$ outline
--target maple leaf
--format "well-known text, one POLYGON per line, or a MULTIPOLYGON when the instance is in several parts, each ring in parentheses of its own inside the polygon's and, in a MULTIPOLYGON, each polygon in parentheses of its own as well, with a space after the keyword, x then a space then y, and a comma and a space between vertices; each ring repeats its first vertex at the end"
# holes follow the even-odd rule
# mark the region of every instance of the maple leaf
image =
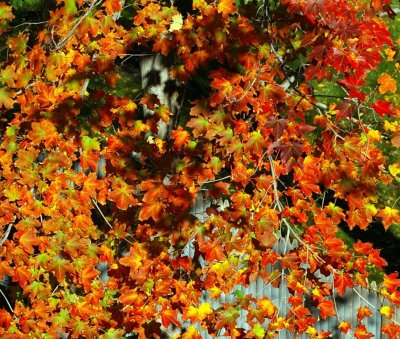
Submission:
POLYGON ((270 319, 272 319, 276 313, 277 312, 277 308, 276 307, 269 299, 265 298, 263 299, 259 299, 256 304, 257 304, 257 306, 262 312, 264 316, 270 319))
POLYGON ((217 8, 218 12, 222 14, 222 15, 226 17, 227 16, 234 13, 236 10, 236 8, 233 0, 220 0, 217 8))
MULTIPOLYGON (((198 330, 193 326, 189 326, 186 331, 186 332, 182 334, 182 339, 201 339, 203 338, 200 334, 198 330)), ((193 0, 195 1, 197 0, 193 0)))
POLYGON ((396 289, 400 287, 400 279, 396 278, 398 277, 398 273, 397 272, 386 275, 385 273, 383 280, 383 284, 384 286, 388 291, 390 293, 394 292, 396 289))
POLYGON ((0 108, 3 107, 4 107, 7 109, 9 109, 13 107, 14 103, 14 93, 6 88, 7 87, 4 87, 0 88, 0 108))
POLYGON ((91 284, 93 280, 99 276, 100 272, 94 268, 91 264, 92 263, 88 263, 79 273, 81 277, 82 284, 84 288, 84 290, 87 294, 91 289, 91 284))
POLYGON ((12 7, 7 5, 6 3, 2 2, 0 4, 0 21, 8 21, 14 19, 14 15, 12 13, 12 7))
POLYGON ((215 325, 215 328, 218 329, 223 328, 221 327, 227 326, 233 329, 236 325, 236 320, 240 315, 238 310, 234 307, 230 307, 230 308, 225 310, 220 313, 219 318, 215 325))
POLYGON ((369 339, 373 337, 374 336, 373 334, 368 332, 365 325, 361 325, 357 327, 356 326, 354 333, 355 338, 358 339, 369 339))
POLYGON ((215 261, 222 261, 225 257, 224 250, 222 246, 220 245, 218 240, 217 240, 210 242, 212 241, 202 243, 199 247, 201 252, 205 253, 205 259, 209 262, 211 263, 215 261))
POLYGON ((377 112, 379 116, 390 115, 395 115, 395 112, 391 106, 390 102, 384 101, 376 101, 376 102, 372 104, 372 108, 377 112))
POLYGON ((163 213, 165 209, 165 204, 159 201, 154 201, 156 202, 147 203, 143 203, 139 214, 139 220, 142 221, 152 218, 155 222, 157 222, 161 220, 163 213))
POLYGON ((122 4, 120 1, 110 0, 105 0, 103 4, 103 5, 105 8, 107 15, 111 15, 122 10, 122 4))
POLYGON ((357 318, 358 322, 361 322, 365 317, 369 317, 373 314, 368 306, 362 306, 358 308, 357 313, 357 318))
POLYGON ((49 261, 48 269, 53 272, 59 283, 61 283, 65 280, 66 274, 66 273, 70 273, 74 271, 73 270, 71 263, 67 260, 59 256, 57 256, 52 258, 50 262, 49 261))
POLYGON ((87 230, 89 226, 93 224, 91 217, 88 216, 83 214, 80 214, 76 216, 73 221, 73 226, 77 229, 83 230, 87 230))
POLYGON ((111 189, 108 193, 108 199, 115 202, 116 206, 122 210, 125 210, 132 206, 137 206, 138 202, 134 195, 134 186, 128 184, 121 178, 115 178, 115 177, 111 179, 111 189))
POLYGON ((386 231, 392 223, 399 223, 400 221, 399 211, 390 207, 386 206, 385 209, 382 210, 382 209, 378 212, 377 216, 382 218, 382 223, 386 231))
POLYGON ((178 314, 177 310, 167 309, 165 309, 160 312, 161 314, 161 321, 163 326, 166 327, 167 327, 172 323, 179 327, 181 327, 181 323, 177 320, 177 314, 178 314))
POLYGON ((13 320, 11 315, 7 311, 2 308, 0 310, 0 327, 5 330, 6 330, 11 326, 12 320, 13 320))
POLYGON ((26 230, 22 231, 16 232, 14 236, 19 239, 19 243, 20 245, 24 250, 25 251, 30 254, 33 254, 35 250, 34 250, 33 246, 36 246, 40 244, 40 241, 33 230, 26 230))
POLYGON ((245 151, 248 152, 252 152, 257 155, 261 156, 263 152, 263 147, 266 145, 265 138, 261 133, 260 131, 255 131, 251 133, 250 134, 247 142, 244 146, 245 151))
POLYGON ((379 85, 379 92, 382 94, 384 94, 388 92, 396 93, 397 89, 397 84, 396 80, 392 78, 389 74, 385 73, 383 73, 377 80, 377 81, 379 85))
POLYGON ((252 328, 252 332, 256 338, 264 338, 265 334, 265 329, 258 323, 252 328))
POLYGON ((320 310, 321 318, 324 319, 325 319, 330 316, 335 316, 336 314, 336 313, 333 301, 332 300, 322 299, 323 300, 318 302, 317 308, 320 310))
POLYGON ((344 295, 346 291, 347 288, 352 288, 353 286, 353 280, 350 274, 348 273, 336 273, 334 276, 334 284, 335 288, 338 292, 340 296, 344 295))
POLYGON ((347 334, 347 333, 351 328, 351 327, 350 323, 342 321, 342 323, 341 321, 338 327, 343 333, 347 334))
POLYGON ((386 317, 386 318, 391 319, 392 315, 393 315, 394 311, 392 307, 385 305, 387 306, 382 306, 380 309, 380 313, 386 317))
POLYGON ((16 267, 16 268, 12 277, 12 281, 17 282, 21 285, 20 286, 24 288, 29 283, 30 283, 33 278, 32 273, 26 268, 28 267, 19 266, 21 267, 16 267))
POLYGON ((213 310, 210 304, 210 303, 205 302, 207 303, 203 303, 198 307, 190 306, 184 310, 182 318, 183 320, 187 320, 189 319, 193 324, 197 321, 203 321, 208 315, 213 313, 213 310))
POLYGON ((180 126, 179 127, 177 130, 173 130, 171 134, 171 136, 174 141, 174 148, 175 150, 179 150, 183 147, 189 142, 190 138, 190 134, 186 131, 180 126))

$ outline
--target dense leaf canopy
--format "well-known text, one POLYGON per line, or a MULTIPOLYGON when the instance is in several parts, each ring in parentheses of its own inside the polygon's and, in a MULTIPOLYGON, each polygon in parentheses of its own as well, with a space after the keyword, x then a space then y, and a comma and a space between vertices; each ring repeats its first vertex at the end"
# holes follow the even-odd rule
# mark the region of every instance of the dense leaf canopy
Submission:
POLYGON ((342 321, 338 329, 356 338, 370 338, 362 321, 376 311, 388 319, 381 330, 393 338, 400 334, 400 326, 391 319, 400 302, 400 280, 395 273, 383 273, 387 262, 371 244, 352 239, 345 231, 369 229, 374 222, 399 236, 400 116, 398 47, 400 40, 400 20, 389 0, 263 0, 176 1, 136 0, 14 0, 0 3, 0 134, 0 277, 11 280, 9 288, 0 290, 5 304, 0 310, 0 335, 5 338, 56 337, 119 338, 132 332, 142 338, 160 337, 161 326, 188 326, 181 338, 201 338, 194 324, 198 323, 212 336, 271 338, 282 330, 323 338, 330 334, 313 328, 320 318, 337 317, 335 298, 358 286, 376 289, 387 302, 380 310, 366 305, 357 311, 358 325, 342 321), (240 294, 232 303, 213 304, 202 299, 205 293, 214 301, 238 285, 246 286, 260 278, 266 286, 288 285, 290 312, 283 314, 273 299, 240 294), (166 103, 153 93, 143 76, 143 60, 157 56, 164 61, 173 102, 166 103), (242 310, 246 310, 249 329, 238 328, 236 320, 242 310), (283 239, 298 245, 289 251, 278 251, 276 244, 283 239), (305 301, 317 307, 318 317, 310 312, 305 301))

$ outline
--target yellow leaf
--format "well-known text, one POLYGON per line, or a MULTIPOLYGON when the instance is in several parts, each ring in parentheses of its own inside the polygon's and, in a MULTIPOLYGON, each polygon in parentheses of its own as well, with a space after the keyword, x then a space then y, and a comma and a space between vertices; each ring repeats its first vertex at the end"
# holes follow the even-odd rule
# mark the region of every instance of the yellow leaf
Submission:
POLYGON ((236 9, 233 3, 235 1, 231 0, 220 0, 217 8, 218 12, 222 14, 223 16, 227 16, 234 13, 236 9))
POLYGON ((394 176, 394 177, 398 175, 400 172, 400 163, 397 163, 389 165, 389 170, 390 174, 394 176))
POLYGON ((382 308, 381 306, 380 313, 389 319, 391 318, 393 313, 393 309, 389 306, 383 306, 382 308))
POLYGON ((387 61, 391 61, 395 60, 393 58, 396 53, 396 51, 390 48, 386 48, 384 51, 387 57, 387 61))
POLYGON ((389 74, 385 73, 384 72, 377 80, 378 84, 380 85, 379 88, 379 92, 382 94, 389 92, 396 93, 397 89, 397 84, 396 80, 392 78, 389 74))
POLYGON ((181 14, 179 13, 173 16, 172 17, 172 21, 169 30, 169 32, 174 32, 172 31, 180 30, 182 28, 183 24, 183 19, 181 14))
POLYGON ((182 339, 198 339, 202 338, 198 331, 195 327, 191 326, 190 326, 184 334, 182 335, 182 339))
POLYGON ((371 129, 371 130, 368 131, 368 133, 369 141, 372 142, 380 141, 381 137, 381 135, 379 131, 371 129))
POLYGON ((385 121, 384 124, 384 129, 385 131, 396 132, 398 129, 398 125, 397 127, 396 123, 392 123, 388 121, 385 121))
POLYGON ((263 312, 266 317, 271 318, 273 317, 276 311, 276 307, 275 306, 270 300, 266 298, 267 299, 261 299, 257 301, 257 305, 259 309, 263 312))
POLYGON ((222 291, 218 288, 219 287, 214 286, 209 289, 210 294, 210 298, 217 299, 215 298, 219 298, 219 295, 220 297, 222 291))
POLYGON ((201 304, 198 310, 198 320, 202 321, 203 320, 210 314, 213 313, 213 310, 210 304, 211 303, 206 302, 201 304))
POLYGON ((211 314, 213 311, 210 304, 208 303, 203 303, 197 308, 194 306, 190 306, 184 311, 183 315, 183 319, 185 320, 189 319, 191 322, 202 321, 207 317, 207 315, 211 314))

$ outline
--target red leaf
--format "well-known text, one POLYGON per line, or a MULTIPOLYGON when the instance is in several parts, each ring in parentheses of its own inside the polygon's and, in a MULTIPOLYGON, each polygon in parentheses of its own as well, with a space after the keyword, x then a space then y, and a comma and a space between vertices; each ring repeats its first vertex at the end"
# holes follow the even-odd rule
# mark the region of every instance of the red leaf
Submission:
POLYGON ((377 112, 379 116, 390 115, 395 115, 395 112, 391 106, 390 102, 384 101, 378 101, 373 104, 372 103, 372 108, 377 112))

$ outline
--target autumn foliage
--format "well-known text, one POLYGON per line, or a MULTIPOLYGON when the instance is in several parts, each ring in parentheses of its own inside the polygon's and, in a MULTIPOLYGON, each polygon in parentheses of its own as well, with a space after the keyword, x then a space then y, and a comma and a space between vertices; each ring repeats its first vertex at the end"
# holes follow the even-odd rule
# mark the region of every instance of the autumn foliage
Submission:
MULTIPOLYGON (((193 0, 190 9, 185 1, 130 0, 57 0, 44 23, 16 25, 19 16, 11 4, 0 2, 0 40, 5 47, 0 53, 0 277, 11 277, 9 301, 0 312, 0 336, 6 338, 46 337, 55 338, 67 333, 72 338, 119 338, 131 332, 142 338, 160 337, 160 326, 200 323, 214 337, 221 333, 234 338, 274 336, 282 329, 326 338, 329 333, 316 333, 314 326, 318 318, 336 317, 334 298, 357 286, 369 287, 372 280, 388 303, 379 312, 389 320, 381 330, 393 337, 400 334, 400 327, 390 320, 400 304, 400 280, 396 273, 383 274, 386 262, 369 242, 347 242, 342 227, 367 229, 374 220, 382 223, 386 229, 400 220, 397 201, 389 203, 380 192, 382 186, 397 190, 400 162, 389 155, 400 147, 400 102, 398 92, 397 37, 392 37, 388 26, 395 15, 388 0, 274 1, 193 0), (150 52, 171 58, 169 74, 181 88, 179 112, 174 113, 147 92, 118 91, 129 63, 150 52), (217 308, 200 299, 205 291, 215 300, 238 285, 246 286, 259 278, 277 288, 285 280, 289 288, 291 312, 282 315, 273 300, 246 295, 217 308), (281 237, 299 243, 294 250, 279 254, 274 246, 281 237), (236 327, 239 310, 246 310, 250 331, 236 327), (166 139, 158 136, 159 120, 172 127, 166 139), (208 207, 200 218, 192 211, 200 199, 208 207), (303 302, 307 299, 318 309, 319 317, 312 315, 303 302), (322 282, 320 275, 333 276, 333 283, 322 282), (154 115, 143 115, 143 105, 154 110, 154 115), (281 269, 270 272, 265 267, 279 263, 281 269), (106 277, 101 277, 101 265, 107 267, 106 277)), ((358 325, 341 322, 339 329, 357 338, 369 338, 362 320, 373 310, 366 306, 358 311, 358 325)), ((182 338, 201 338, 196 328, 190 326, 182 338)))

